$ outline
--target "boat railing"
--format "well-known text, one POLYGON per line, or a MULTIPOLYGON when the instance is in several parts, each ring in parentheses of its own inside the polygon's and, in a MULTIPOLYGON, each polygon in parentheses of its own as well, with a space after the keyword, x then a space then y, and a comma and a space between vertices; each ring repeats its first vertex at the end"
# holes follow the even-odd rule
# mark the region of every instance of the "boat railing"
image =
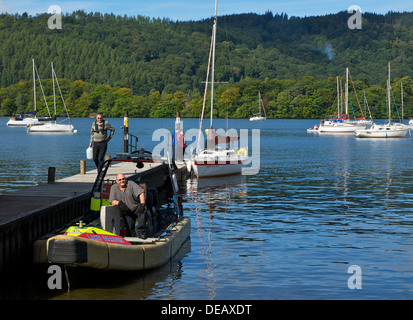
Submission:
POLYGON ((128 133, 128 152, 131 153, 136 152, 138 147, 137 148, 138 141, 138 137, 132 134, 128 133))

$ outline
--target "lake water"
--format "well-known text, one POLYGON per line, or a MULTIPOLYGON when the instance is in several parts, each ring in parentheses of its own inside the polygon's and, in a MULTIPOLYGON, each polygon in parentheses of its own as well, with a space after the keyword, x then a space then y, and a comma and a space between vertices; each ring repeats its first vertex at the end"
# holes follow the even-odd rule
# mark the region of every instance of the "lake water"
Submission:
MULTIPOLYGON (((258 174, 221 179, 190 179, 182 187, 185 214, 192 219, 191 238, 175 259, 163 267, 149 272, 141 273, 80 275, 73 283, 70 291, 48 291, 45 280, 40 284, 29 284, 30 299, 201 299, 246 299, 257 300, 280 299, 413 299, 413 138, 409 135, 404 139, 358 139, 351 135, 320 135, 307 133, 306 129, 316 124, 315 120, 271 120, 255 123, 244 120, 230 120, 230 127, 237 129, 260 129, 260 170, 258 174), (355 265, 358 273, 349 272, 349 267, 355 265), (360 289, 350 289, 352 284, 362 285, 360 289)), ((0 118, 0 128, 2 152, 0 167, 0 194, 47 181, 47 167, 56 166, 57 179, 79 173, 79 161, 84 158, 92 119, 72 119, 78 133, 73 135, 27 134, 24 128, 6 128, 7 118, 0 118)), ((130 119, 130 133, 139 136, 139 144, 151 151, 160 141, 152 141, 152 133, 161 127, 173 131, 175 119, 130 119)), ((117 130, 107 153, 113 155, 123 151, 122 119, 108 119, 117 130)), ((185 130, 198 127, 198 119, 182 119, 185 130)), ((224 120, 217 120, 214 127, 225 127, 224 120)), ((94 169, 93 163, 89 160, 87 169, 94 169)))

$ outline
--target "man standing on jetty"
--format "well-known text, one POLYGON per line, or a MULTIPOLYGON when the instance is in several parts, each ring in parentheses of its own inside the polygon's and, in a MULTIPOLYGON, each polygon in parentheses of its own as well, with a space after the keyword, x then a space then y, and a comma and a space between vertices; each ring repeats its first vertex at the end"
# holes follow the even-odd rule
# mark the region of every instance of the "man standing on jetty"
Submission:
POLYGON ((96 121, 93 122, 91 129, 91 135, 89 147, 92 147, 93 143, 93 159, 96 165, 98 173, 103 166, 104 162, 104 158, 107 150, 107 145, 113 135, 115 131, 114 127, 107 121, 103 119, 103 115, 99 112, 96 117, 96 121), (110 130, 110 134, 107 138, 107 131, 110 130))

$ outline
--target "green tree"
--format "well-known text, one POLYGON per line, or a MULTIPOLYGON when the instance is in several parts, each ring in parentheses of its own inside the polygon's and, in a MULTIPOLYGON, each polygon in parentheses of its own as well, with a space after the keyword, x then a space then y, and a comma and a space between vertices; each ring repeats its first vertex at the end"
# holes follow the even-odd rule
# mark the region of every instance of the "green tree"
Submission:
POLYGON ((15 107, 13 103, 12 99, 8 98, 4 98, 1 104, 1 108, 0 112, 1 116, 9 115, 13 114, 13 111, 15 107))
POLYGON ((76 105, 75 110, 74 110, 76 115, 82 117, 86 117, 90 115, 92 111, 92 110, 90 107, 92 103, 89 93, 85 92, 84 91, 78 100, 77 98, 76 105))

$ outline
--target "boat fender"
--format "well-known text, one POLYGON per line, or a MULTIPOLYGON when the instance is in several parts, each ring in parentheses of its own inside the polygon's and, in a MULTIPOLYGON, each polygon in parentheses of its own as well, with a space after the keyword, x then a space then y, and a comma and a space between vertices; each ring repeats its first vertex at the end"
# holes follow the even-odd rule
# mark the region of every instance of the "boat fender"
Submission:
POLYGON ((238 155, 244 154, 242 155, 246 156, 248 155, 248 154, 246 149, 244 148, 240 148, 238 151, 238 155))
POLYGON ((48 260, 50 263, 63 264, 84 263, 88 261, 87 256, 87 245, 85 242, 76 240, 70 241, 58 239, 51 239, 48 243, 48 260))
POLYGON ((100 211, 101 205, 101 199, 99 198, 92 197, 91 200, 90 205, 90 209, 93 211, 100 211))

